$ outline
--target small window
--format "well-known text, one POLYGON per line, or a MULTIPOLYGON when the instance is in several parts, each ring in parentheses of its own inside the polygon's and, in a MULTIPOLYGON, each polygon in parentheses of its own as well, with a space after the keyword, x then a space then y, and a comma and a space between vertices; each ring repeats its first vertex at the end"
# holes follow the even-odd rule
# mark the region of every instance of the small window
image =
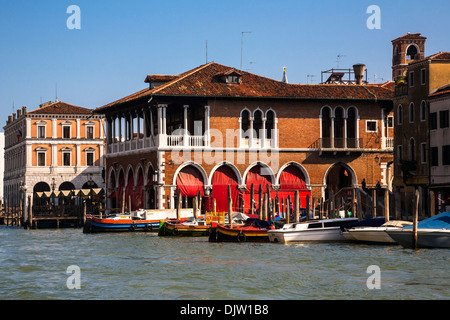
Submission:
POLYGON ((46 153, 44 152, 37 152, 37 157, 38 161, 37 165, 40 166, 46 166, 46 153))
POLYGON ((369 132, 376 132, 377 130, 377 122, 375 121, 368 121, 370 120, 366 121, 366 131, 369 132))
POLYGON ((94 152, 87 152, 86 155, 86 165, 89 166, 93 166, 94 164, 94 152))
POLYGON ((427 161, 426 147, 426 143, 421 143, 421 160, 422 164, 425 164, 427 161))
POLYGON ((86 138, 89 139, 93 139, 94 137, 94 127, 92 126, 87 126, 86 129, 86 138))
POLYGON ((390 116, 387 118, 387 124, 388 128, 392 128, 393 126, 393 118, 394 117, 390 116))
POLYGON ((63 166, 70 166, 71 164, 71 152, 63 152, 63 166))
POLYGON ((398 125, 402 125, 402 121, 403 115, 402 105, 399 105, 397 111, 397 123, 398 125))
POLYGON ((398 163, 401 163, 403 159, 402 152, 403 152, 402 147, 402 145, 398 145, 397 148, 397 155, 398 163))
POLYGON ((443 165, 450 165, 450 145, 446 145, 442 147, 442 159, 443 165))
POLYGON ((44 125, 40 125, 37 127, 38 131, 38 138, 44 138, 46 137, 45 132, 45 127, 44 125))
POLYGON ((64 139, 68 139, 72 138, 70 136, 70 126, 65 125, 65 126, 62 127, 63 133, 63 137, 64 139))
POLYGON ((448 128, 449 126, 449 110, 443 110, 439 112, 440 128, 448 128))
POLYGON ((426 112, 427 114, 426 102, 424 101, 421 102, 420 113, 421 121, 426 121, 426 112))
POLYGON ((439 165, 438 148, 439 147, 431 147, 431 166, 437 166, 439 165))
POLYGON ((426 83, 426 69, 421 69, 421 85, 425 85, 426 83))
POLYGON ((414 110, 414 103, 411 102, 409 108, 409 122, 412 123, 414 122, 414 117, 415 119, 414 115, 415 111, 414 110))
POLYGON ((409 74, 409 85, 410 87, 414 87, 414 71, 411 71, 409 74))
POLYGON ((409 160, 411 161, 415 161, 416 157, 415 152, 415 142, 413 138, 411 138, 409 142, 409 160))
POLYGON ((436 130, 437 128, 437 112, 434 112, 429 114, 429 118, 430 130, 436 130))

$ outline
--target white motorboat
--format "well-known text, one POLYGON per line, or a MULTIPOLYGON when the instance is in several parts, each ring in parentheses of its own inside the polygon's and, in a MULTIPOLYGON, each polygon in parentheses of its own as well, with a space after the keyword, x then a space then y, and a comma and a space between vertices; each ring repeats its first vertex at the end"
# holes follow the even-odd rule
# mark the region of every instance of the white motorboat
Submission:
POLYGON ((273 230, 268 230, 269 241, 272 242, 284 243, 297 242, 314 242, 327 241, 331 242, 338 241, 346 241, 346 239, 341 232, 341 226, 348 224, 357 222, 358 218, 339 218, 335 219, 313 220, 305 222, 285 224, 282 228, 273 230))
POLYGON ((346 230, 352 239, 353 241, 360 242, 368 243, 387 244, 396 244, 396 242, 384 231, 389 230, 398 230, 404 227, 412 224, 412 222, 406 221, 397 220, 393 220, 385 223, 378 227, 367 226, 355 227, 346 230))
MULTIPOLYGON (((444 212, 432 217, 431 217, 419 222, 417 226, 417 248, 450 248, 450 212, 444 212)), ((413 225, 394 230, 386 230, 385 232, 395 241, 406 248, 412 248, 413 238, 413 225)))

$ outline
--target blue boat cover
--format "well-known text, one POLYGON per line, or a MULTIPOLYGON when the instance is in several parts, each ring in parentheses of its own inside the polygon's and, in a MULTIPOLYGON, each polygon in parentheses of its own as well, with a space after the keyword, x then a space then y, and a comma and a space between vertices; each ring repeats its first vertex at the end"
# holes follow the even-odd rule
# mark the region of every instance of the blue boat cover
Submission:
MULTIPOLYGON (((419 222, 418 223, 417 228, 424 229, 443 229, 450 230, 450 212, 444 212, 437 215, 423 220, 419 222)), ((414 226, 410 225, 403 228, 404 229, 412 229, 413 227, 414 226)))
POLYGON ((270 221, 266 221, 255 218, 250 218, 246 220, 245 225, 249 226, 253 226, 257 228, 267 228, 271 226, 272 225, 270 221))

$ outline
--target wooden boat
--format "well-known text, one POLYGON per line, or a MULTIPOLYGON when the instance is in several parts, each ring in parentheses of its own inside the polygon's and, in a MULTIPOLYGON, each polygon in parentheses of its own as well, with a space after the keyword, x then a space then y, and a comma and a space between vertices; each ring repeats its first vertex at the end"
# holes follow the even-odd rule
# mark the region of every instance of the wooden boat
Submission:
POLYGON ((244 224, 236 225, 212 224, 210 230, 209 241, 212 242, 269 242, 268 236, 267 234, 268 230, 275 229, 271 222, 265 221, 255 218, 248 218, 244 224))
POLYGON ((373 244, 371 243, 380 244, 397 244, 385 231, 390 230, 400 230, 401 228, 412 224, 412 222, 406 221, 396 220, 392 220, 387 222, 378 227, 370 226, 353 227, 347 230, 347 231, 354 240, 354 241, 359 242, 373 244))
MULTIPOLYGON (((83 233, 115 232, 151 231, 158 231, 161 220, 170 220, 176 219, 176 211, 172 210, 138 210, 130 213, 117 214, 109 215, 105 217, 91 216, 87 217, 86 223, 83 228, 83 233)), ((184 221, 192 216, 192 210, 182 210, 180 220, 184 221)))
POLYGON ((310 242, 327 241, 331 242, 340 241, 347 241, 347 239, 342 235, 340 227, 346 224, 357 222, 358 218, 338 218, 334 219, 314 220, 306 222, 285 224, 282 228, 268 231, 269 242, 287 243, 292 242, 310 242))
POLYGON ((186 221, 172 220, 161 221, 158 233, 158 236, 209 236, 209 231, 210 225, 206 224, 205 219, 198 219, 192 218, 186 221))
MULTIPOLYGON (((417 225, 417 248, 450 248, 450 212, 444 212, 421 221, 417 225)), ((413 226, 409 225, 400 229, 394 230, 386 230, 385 232, 396 242, 406 248, 413 248, 413 226)))

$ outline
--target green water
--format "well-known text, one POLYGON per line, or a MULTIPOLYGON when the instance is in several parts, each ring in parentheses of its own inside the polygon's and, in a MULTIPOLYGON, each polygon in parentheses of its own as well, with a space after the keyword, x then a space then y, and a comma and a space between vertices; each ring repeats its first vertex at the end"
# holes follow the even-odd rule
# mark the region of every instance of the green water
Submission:
POLYGON ((344 243, 275 244, 229 243, 209 243, 207 237, 187 238, 158 237, 155 233, 84 234, 81 229, 31 230, 0 226, 0 300, 19 299, 35 300, 40 299, 96 299, 167 300, 188 299, 227 300, 346 299, 390 300, 395 299, 423 299, 430 300, 450 298, 449 249, 424 249, 416 250, 404 249, 400 246, 373 246, 344 243), (380 267, 380 289, 369 289, 366 282, 373 273, 367 273, 367 269, 371 264, 380 267), (79 266, 81 288, 69 289, 66 281, 74 274, 66 272, 71 265, 79 266))

